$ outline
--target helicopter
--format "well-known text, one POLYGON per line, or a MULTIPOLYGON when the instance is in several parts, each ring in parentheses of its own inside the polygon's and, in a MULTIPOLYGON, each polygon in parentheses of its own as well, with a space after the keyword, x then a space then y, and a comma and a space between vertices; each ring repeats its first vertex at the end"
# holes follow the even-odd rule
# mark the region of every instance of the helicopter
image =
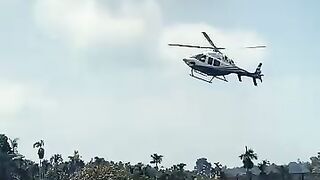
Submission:
MULTIPOLYGON (((257 78, 262 82, 262 76, 265 76, 261 72, 262 63, 259 63, 258 67, 256 68, 255 72, 250 72, 239 67, 235 65, 234 61, 226 56, 226 55, 220 51, 226 49, 224 48, 215 46, 215 45, 206 32, 202 32, 202 33, 211 46, 186 45, 184 44, 168 44, 169 46, 182 47, 193 48, 206 49, 210 49, 210 51, 205 52, 183 59, 183 60, 191 69, 190 76, 203 81, 210 83, 212 83, 213 79, 215 78, 223 81, 228 82, 225 76, 231 74, 237 74, 239 82, 242 82, 242 76, 249 77, 253 79, 253 84, 257 87, 257 78), (212 77, 209 79, 205 77, 212 77), (194 75, 198 74, 199 76, 194 75)), ((262 45, 258 46, 254 46, 244 47, 247 48, 253 49, 256 48, 264 48, 267 46, 262 45)))

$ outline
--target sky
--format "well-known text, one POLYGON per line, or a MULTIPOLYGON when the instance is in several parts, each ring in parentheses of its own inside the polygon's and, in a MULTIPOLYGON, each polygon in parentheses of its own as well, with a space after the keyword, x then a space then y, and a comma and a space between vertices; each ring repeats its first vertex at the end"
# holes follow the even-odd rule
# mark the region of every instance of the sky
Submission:
POLYGON ((320 74, 317 68, 320 64, 318 51, 320 39, 319 1, 314 0, 304 1, 298 0, 270 1, 236 0, 203 0, 199 1, 183 0, 89 0, 0 0, 0 132, 12 138, 19 137, 19 152, 32 160, 37 160, 36 149, 32 149, 32 144, 41 139, 45 140, 46 158, 56 153, 62 154, 65 159, 77 149, 86 161, 95 156, 101 156, 108 160, 137 163, 138 162, 149 163, 151 154, 158 153, 163 155, 163 165, 167 167, 182 162, 191 170, 195 164, 196 159, 205 157, 211 162, 219 162, 230 167, 242 166, 238 156, 243 152, 246 145, 255 150, 260 160, 266 159, 277 164, 286 164, 297 159, 307 161, 319 151, 318 140, 319 117, 317 112, 320 105, 320 84, 318 78, 320 74), (235 61, 236 65, 251 71, 262 61, 263 82, 254 87, 251 79, 246 78, 240 83, 235 75, 226 76, 229 82, 215 81, 210 84, 190 78, 189 69, 183 62, 183 58, 202 51, 195 49, 185 49, 169 47, 167 43, 182 43, 200 45, 209 45, 200 33, 205 30, 218 46, 227 48, 224 52, 235 61), (241 47, 254 45, 267 45, 266 49, 247 50, 241 47))

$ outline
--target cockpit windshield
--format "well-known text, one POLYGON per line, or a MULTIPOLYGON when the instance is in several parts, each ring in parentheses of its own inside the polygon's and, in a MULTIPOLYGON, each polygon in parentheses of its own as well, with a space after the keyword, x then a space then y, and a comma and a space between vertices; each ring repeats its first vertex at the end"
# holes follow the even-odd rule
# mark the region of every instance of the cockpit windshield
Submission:
POLYGON ((194 56, 191 57, 199 60, 206 55, 203 54, 198 54, 194 56))

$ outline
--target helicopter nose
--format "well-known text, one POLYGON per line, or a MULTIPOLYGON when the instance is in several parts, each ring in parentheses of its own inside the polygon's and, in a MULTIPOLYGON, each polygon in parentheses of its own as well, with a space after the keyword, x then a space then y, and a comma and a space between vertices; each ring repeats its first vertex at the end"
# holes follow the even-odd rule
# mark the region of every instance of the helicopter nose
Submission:
POLYGON ((195 62, 191 59, 184 58, 183 61, 189 66, 195 65, 195 62))
POLYGON ((192 59, 184 58, 183 61, 188 64, 188 63, 192 62, 192 59))

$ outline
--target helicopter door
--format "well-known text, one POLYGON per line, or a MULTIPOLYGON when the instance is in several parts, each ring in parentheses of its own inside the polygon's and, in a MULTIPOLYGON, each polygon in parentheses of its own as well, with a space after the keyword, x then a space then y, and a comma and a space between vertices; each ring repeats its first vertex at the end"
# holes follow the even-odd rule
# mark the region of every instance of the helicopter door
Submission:
POLYGON ((208 59, 208 64, 211 65, 212 65, 213 59, 214 58, 210 57, 208 59))

